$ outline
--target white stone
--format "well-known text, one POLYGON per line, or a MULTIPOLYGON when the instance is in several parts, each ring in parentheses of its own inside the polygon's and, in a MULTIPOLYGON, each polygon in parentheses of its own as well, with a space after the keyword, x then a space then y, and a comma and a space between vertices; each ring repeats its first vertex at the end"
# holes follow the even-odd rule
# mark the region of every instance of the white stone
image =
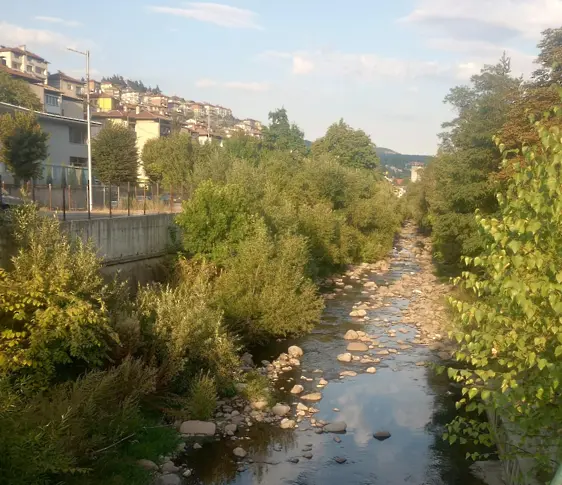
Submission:
POLYGON ((242 458, 246 457, 247 453, 243 448, 239 447, 238 447, 233 450, 233 454, 237 457, 242 458))
POLYGON ((272 412, 276 415, 279 416, 283 416, 287 415, 290 411, 290 407, 286 405, 278 404, 272 408, 272 412))
POLYGON ((352 355, 349 353, 345 353, 337 356, 337 360, 341 362, 351 362, 352 358, 352 355))
POLYGON ((377 369, 374 367, 369 367, 370 368, 366 369, 366 372, 372 374, 376 373, 377 369))
POLYGON ((170 461, 168 461, 162 465, 161 471, 164 473, 176 473, 180 470, 178 466, 177 468, 174 463, 170 461))
POLYGON ((345 422, 341 421, 342 422, 336 422, 327 424, 324 428, 323 428, 325 432, 332 433, 342 433, 346 431, 347 427, 347 426, 345 422))
POLYGON ((304 391, 304 387, 301 385, 294 385, 290 392, 293 394, 299 394, 303 392, 304 391))
POLYGON ((208 422, 193 420, 189 421, 185 421, 181 424, 179 432, 182 434, 193 435, 202 435, 211 436, 215 434, 216 430, 216 424, 212 422, 208 422))
POLYGON ((280 426, 283 429, 291 429, 295 428, 296 424, 297 423, 293 420, 290 420, 286 418, 281 421, 280 426))
POLYGON ((349 352, 365 352, 369 350, 369 349, 368 345, 362 342, 352 342, 350 343, 349 343, 346 350, 349 352))
POLYGON ((359 333, 354 330, 348 330, 345 335, 344 338, 346 340, 357 340, 359 337, 359 333))
POLYGON ((313 402, 320 401, 322 398, 322 394, 318 392, 314 393, 313 393, 302 396, 301 399, 305 401, 309 401, 313 402))
POLYGON ((288 350, 288 355, 292 358, 300 359, 304 354, 303 350, 299 347, 297 346, 290 346, 288 350))

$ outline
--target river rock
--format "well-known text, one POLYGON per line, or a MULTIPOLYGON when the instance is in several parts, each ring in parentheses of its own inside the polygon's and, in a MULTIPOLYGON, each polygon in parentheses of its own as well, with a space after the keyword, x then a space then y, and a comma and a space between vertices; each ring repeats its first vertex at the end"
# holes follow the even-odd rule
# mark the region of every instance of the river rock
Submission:
POLYGON ((364 284, 365 289, 366 288, 376 288, 377 286, 376 282, 372 281, 369 281, 364 284))
POLYGON ((299 458, 293 457, 291 458, 289 458, 288 461, 289 462, 294 464, 298 464, 299 462, 299 458))
POLYGON ((357 376, 357 372, 347 370, 349 371, 343 371, 340 373, 340 377, 353 377, 357 376))
POLYGON ((193 445, 193 449, 202 449, 202 445, 198 443, 196 443, 193 445))
POLYGON ((289 364, 292 366, 293 366, 297 367, 301 365, 300 360, 296 358, 291 357, 289 360, 289 364))
POLYGON ((252 354, 246 352, 240 357, 242 364, 248 367, 254 367, 253 357, 252 354))
POLYGON ((299 394, 303 392, 304 391, 304 387, 301 385, 294 385, 290 392, 293 394, 299 394))
POLYGON ((160 475, 156 480, 155 485, 181 485, 181 479, 178 475, 174 474, 163 474, 165 475, 160 475))
POLYGON ((347 362, 345 363, 351 362, 352 358, 352 355, 349 353, 343 353, 345 354, 340 354, 337 356, 337 360, 341 362, 347 362))
POLYGON ((148 471, 157 471, 158 469, 158 465, 150 460, 145 459, 141 459, 137 461, 137 465, 144 469, 148 471))
POLYGON ((366 369, 366 372, 370 374, 375 374, 377 371, 378 370, 374 367, 370 367, 366 369))
POLYGON ((365 317, 367 314, 366 310, 362 309, 358 309, 360 310, 353 310, 350 314, 351 317, 360 318, 365 317))
POLYGON ((291 420, 286 418, 281 421, 280 426, 283 429, 291 429, 295 428, 296 424, 297 423, 293 420, 291 420))
POLYGON ((347 462, 347 459, 343 457, 336 457, 335 456, 334 461, 339 464, 343 464, 347 462))
POLYGON ((304 452, 302 456, 307 459, 312 459, 313 455, 311 452, 304 452))
POLYGON ((290 346, 288 350, 288 353, 289 357, 293 358, 300 359, 304 354, 303 350, 300 347, 296 346, 290 346))
POLYGON ((243 448, 239 447, 238 447, 233 450, 233 453, 236 457, 240 458, 242 458, 246 457, 247 453, 243 448))
POLYGON ((309 410, 309 408, 305 405, 304 404, 299 402, 297 405, 297 410, 299 411, 303 411, 308 412, 309 410))
POLYGON ((323 427, 324 431, 330 433, 342 433, 346 432, 347 426, 345 422, 341 421, 340 422, 336 422, 330 423, 323 427))
POLYGON ((181 434, 192 435, 200 435, 211 436, 215 434, 216 430, 216 424, 212 422, 208 422, 193 420, 188 421, 184 421, 181 425, 179 431, 181 434))
POLYGON ((261 411, 268 407, 268 403, 267 401, 262 399, 262 400, 255 401, 251 402, 251 408, 257 411, 261 411))
POLYGON ((349 352, 365 352, 369 350, 369 346, 362 342, 352 342, 350 343, 349 343, 346 350, 349 352))
POLYGON ((322 378, 319 380, 319 384, 320 386, 324 386, 328 385, 328 381, 326 379, 322 378))
POLYGON ((383 441, 391 437, 391 433, 387 431, 379 431, 375 433, 374 432, 373 437, 379 441, 383 441))
POLYGON ((318 392, 313 393, 309 394, 308 394, 301 397, 302 400, 307 401, 316 402, 321 400, 322 398, 322 394, 318 392))
POLYGON ((180 469, 179 467, 175 466, 175 464, 171 461, 167 461, 162 465, 161 469, 162 473, 177 473, 180 469))
POLYGON ((348 330, 345 335, 344 338, 346 340, 357 340, 359 337, 358 332, 357 332, 354 330, 348 330))
POLYGON ((234 435, 234 434, 237 430, 237 425, 233 423, 229 424, 227 424, 224 429, 225 433, 229 435, 230 436, 234 435))
POLYGON ((271 411, 277 416, 283 416, 287 415, 290 411, 291 408, 287 405, 278 404, 273 407, 271 411))

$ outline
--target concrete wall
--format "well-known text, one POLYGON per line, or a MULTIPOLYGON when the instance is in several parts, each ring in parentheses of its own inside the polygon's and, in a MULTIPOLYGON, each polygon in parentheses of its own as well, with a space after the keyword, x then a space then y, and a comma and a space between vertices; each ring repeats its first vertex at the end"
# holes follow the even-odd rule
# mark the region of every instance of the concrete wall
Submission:
POLYGON ((62 229, 68 231, 72 236, 81 237, 84 241, 91 240, 97 249, 99 256, 103 258, 106 265, 123 264, 140 260, 160 257, 166 255, 171 249, 173 242, 171 232, 175 226, 173 222, 174 214, 155 214, 143 216, 108 218, 99 218, 88 220, 74 220, 61 223, 62 229))

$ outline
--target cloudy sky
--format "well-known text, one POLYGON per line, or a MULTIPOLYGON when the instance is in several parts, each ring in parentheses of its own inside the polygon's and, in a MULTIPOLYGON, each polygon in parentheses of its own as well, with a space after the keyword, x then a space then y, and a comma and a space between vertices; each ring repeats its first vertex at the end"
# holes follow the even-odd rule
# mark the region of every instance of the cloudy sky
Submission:
POLYGON ((68 46, 91 50, 93 74, 98 77, 115 73, 161 87, 165 93, 230 106, 236 116, 266 120, 269 111, 283 105, 311 140, 321 136, 328 125, 342 117, 352 126, 366 130, 377 144, 405 153, 430 154, 435 152, 440 123, 450 118, 452 113, 441 101, 450 87, 463 83, 485 63, 494 63, 505 49, 512 58, 514 73, 529 74, 541 31, 546 28, 562 26, 562 0, 223 0, 228 3, 184 2, 177 0, 102 0, 70 3, 60 0, 1 0, 0 43, 6 45, 24 44, 51 62, 50 71, 61 70, 78 76, 83 73, 83 59, 64 50, 68 46))

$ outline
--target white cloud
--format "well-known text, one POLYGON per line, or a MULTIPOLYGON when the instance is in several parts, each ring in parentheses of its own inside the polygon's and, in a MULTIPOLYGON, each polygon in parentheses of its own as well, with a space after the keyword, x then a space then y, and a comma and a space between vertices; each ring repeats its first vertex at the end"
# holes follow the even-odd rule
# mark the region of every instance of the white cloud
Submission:
POLYGON ((293 74, 306 74, 314 70, 315 66, 313 62, 297 55, 293 57, 293 74))
POLYGON ((258 14, 253 11, 216 3, 204 3, 194 2, 186 4, 186 8, 169 7, 161 6, 149 6, 148 9, 153 12, 167 14, 184 17, 214 24, 224 27, 247 29, 259 29, 263 28, 258 24, 258 14))
POLYGON ((434 32, 444 32, 454 38, 463 38, 476 40, 485 39, 496 42, 516 37, 521 37, 529 39, 538 39, 542 30, 551 27, 558 27, 562 22, 562 2, 555 0, 483 0, 458 1, 453 2, 449 0, 416 0, 417 7, 401 21, 429 28, 434 32))
POLYGON ((10 45, 17 45, 24 44, 31 47, 36 45, 41 46, 47 46, 63 48, 70 47, 77 47, 77 41, 60 33, 47 30, 26 28, 5 22, 0 22, 0 43, 10 45))
POLYGON ((78 27, 82 25, 82 23, 74 20, 66 20, 58 17, 42 16, 35 16, 34 19, 45 22, 63 25, 70 27, 78 27))
POLYGON ((215 80, 209 79, 199 79, 195 84, 197 88, 219 87, 230 89, 249 91, 256 92, 265 92, 269 90, 271 86, 267 83, 261 82, 219 82, 215 80))

